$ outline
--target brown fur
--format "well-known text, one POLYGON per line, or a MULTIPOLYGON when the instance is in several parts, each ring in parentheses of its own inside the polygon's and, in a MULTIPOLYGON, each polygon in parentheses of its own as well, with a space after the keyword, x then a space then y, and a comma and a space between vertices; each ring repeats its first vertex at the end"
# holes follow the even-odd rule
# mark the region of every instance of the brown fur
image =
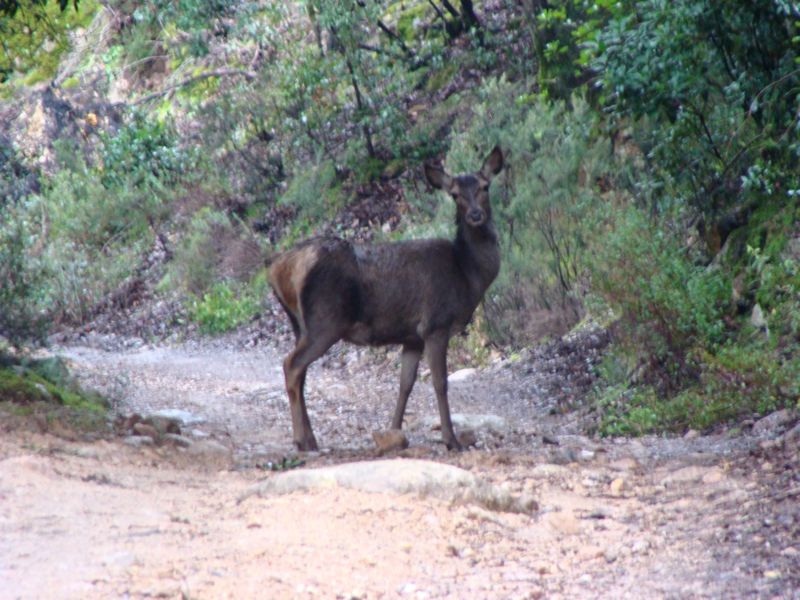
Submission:
POLYGON ((302 311, 299 300, 302 287, 309 272, 316 262, 318 250, 315 246, 308 244, 293 249, 277 257, 270 267, 268 279, 271 286, 283 304, 298 320, 302 318, 302 311))

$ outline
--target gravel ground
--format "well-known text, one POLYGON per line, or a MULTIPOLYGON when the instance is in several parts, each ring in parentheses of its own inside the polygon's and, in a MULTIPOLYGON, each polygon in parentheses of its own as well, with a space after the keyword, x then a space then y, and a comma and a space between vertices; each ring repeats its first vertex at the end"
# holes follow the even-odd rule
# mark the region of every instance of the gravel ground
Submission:
MULTIPOLYGON (((534 495, 540 508, 532 515, 494 513, 471 506, 452 506, 440 500, 340 489, 237 502, 242 493, 266 476, 263 465, 296 458, 280 366, 287 344, 285 335, 275 345, 242 343, 242 337, 157 345, 111 335, 88 335, 59 348, 83 382, 110 394, 120 415, 148 415, 167 408, 192 416, 182 432, 190 447, 132 445, 129 437, 90 442, 19 430, 5 431, 0 441, 0 598, 170 597, 381 598, 710 598, 733 597, 800 598, 800 445, 795 414, 753 426, 753 431, 611 440, 586 436, 591 412, 575 407, 604 345, 602 332, 588 332, 473 372, 461 372, 450 386, 452 411, 476 422, 477 446, 463 453, 450 453, 438 442, 435 401, 425 369, 410 399, 406 430, 411 446, 397 455, 451 463, 515 494, 534 495)), ((336 347, 308 372, 308 410, 322 450, 302 456, 306 468, 357 460, 379 460, 370 433, 387 427, 396 398, 398 353, 336 347)))

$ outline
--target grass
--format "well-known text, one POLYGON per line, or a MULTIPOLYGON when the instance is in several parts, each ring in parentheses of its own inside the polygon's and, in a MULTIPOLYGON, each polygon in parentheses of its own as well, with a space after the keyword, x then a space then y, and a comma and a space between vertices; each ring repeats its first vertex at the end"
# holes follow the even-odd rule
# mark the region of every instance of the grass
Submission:
POLYGON ((103 430, 106 425, 106 416, 110 407, 108 401, 97 393, 83 390, 69 374, 61 358, 51 358, 40 360, 19 360, 5 356, 0 356, 0 412, 19 418, 39 417, 49 424, 57 421, 72 430, 84 432, 103 430))

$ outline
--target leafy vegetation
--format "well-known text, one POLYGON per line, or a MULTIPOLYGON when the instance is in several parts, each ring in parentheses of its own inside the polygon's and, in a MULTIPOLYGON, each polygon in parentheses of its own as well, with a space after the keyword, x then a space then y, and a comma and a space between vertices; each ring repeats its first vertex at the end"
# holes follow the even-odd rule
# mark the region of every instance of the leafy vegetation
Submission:
POLYGON ((492 345, 515 349, 564 332, 583 318, 608 323, 614 340, 594 394, 602 434, 628 434, 713 427, 717 423, 798 403, 800 346, 800 63, 800 8, 782 0, 716 4, 703 0, 669 3, 662 0, 533 0, 519 3, 310 1, 293 3, 116 0, 108 10, 86 0, 76 5, 33 1, 0 13, 4 53, 0 59, 3 93, 26 103, 25 81, 53 78, 57 93, 84 107, 83 88, 124 102, 83 110, 82 130, 68 129, 44 151, 31 150, 17 130, 0 143, 0 334, 18 345, 37 336, 46 321, 79 323, 89 320, 125 282, 140 275, 154 247, 165 249, 159 292, 181 294, 191 319, 209 334, 235 328, 258 314, 265 289, 262 255, 307 235, 332 232, 355 237, 400 238, 450 234, 453 206, 421 186, 420 162, 442 157, 451 171, 470 171, 495 143, 507 152, 507 169, 492 188, 504 266, 461 350, 483 360, 492 345), (113 33, 90 50, 73 48, 70 33, 96 15, 113 33), (20 18, 42 14, 21 36, 20 18))
POLYGON ((109 406, 107 401, 98 394, 84 390, 71 378, 63 361, 57 358, 35 360, 12 358, 0 353, 0 413, 7 417, 27 418, 33 416, 39 419, 40 427, 47 427, 57 422, 63 431, 92 432, 102 431, 107 425, 106 416, 109 406))

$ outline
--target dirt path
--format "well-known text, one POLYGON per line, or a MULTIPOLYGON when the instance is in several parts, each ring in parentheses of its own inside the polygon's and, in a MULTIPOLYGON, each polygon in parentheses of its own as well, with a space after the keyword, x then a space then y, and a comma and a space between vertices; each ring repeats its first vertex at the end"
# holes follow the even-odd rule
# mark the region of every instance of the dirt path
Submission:
MULTIPOLYGON (((402 454, 459 465, 515 493, 532 493, 540 505, 535 515, 496 513, 469 506, 451 506, 439 500, 337 489, 237 501, 256 481, 272 475, 256 467, 292 454, 290 424, 283 389, 279 351, 266 347, 244 350, 220 343, 107 351, 78 345, 62 349, 84 380, 112 394, 124 414, 177 408, 195 417, 184 434, 233 452, 197 453, 174 447, 131 447, 119 439, 92 443, 69 441, 42 434, 11 432, 0 438, 0 598, 396 598, 663 598, 730 597, 800 598, 800 491, 798 445, 748 434, 601 441, 582 436, 578 416, 554 414, 554 401, 543 394, 548 365, 532 355, 513 365, 496 365, 450 385, 453 412, 493 416, 492 426, 478 429, 478 448, 459 454, 445 452, 425 420, 437 411, 425 373, 411 398, 408 432, 412 447, 402 454)), ((307 466, 376 458, 371 431, 385 427, 393 407, 396 383, 395 354, 379 362, 374 355, 337 349, 308 375, 310 414, 323 452, 306 456, 307 466)))

